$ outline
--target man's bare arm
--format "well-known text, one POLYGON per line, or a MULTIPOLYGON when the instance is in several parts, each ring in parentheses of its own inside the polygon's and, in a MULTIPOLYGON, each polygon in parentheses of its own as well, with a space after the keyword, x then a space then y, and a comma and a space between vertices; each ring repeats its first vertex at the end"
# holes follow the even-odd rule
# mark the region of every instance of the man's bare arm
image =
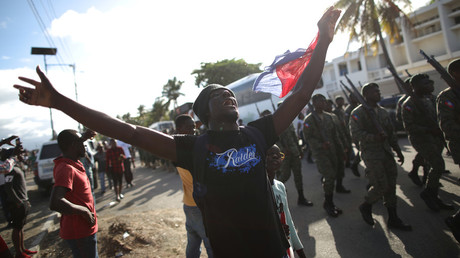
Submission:
POLYGON ((319 33, 319 39, 317 45, 314 50, 310 61, 297 82, 295 89, 297 91, 292 92, 273 114, 276 133, 279 135, 288 127, 299 113, 307 104, 310 100, 311 96, 317 85, 321 77, 328 47, 333 38, 335 25, 340 15, 341 11, 330 7, 324 14, 318 23, 319 33))
POLYGON ((70 190, 62 186, 55 186, 52 191, 50 199, 50 204, 49 206, 51 210, 56 211, 62 214, 66 214, 68 215, 72 214, 79 215, 85 218, 91 226, 95 224, 95 215, 86 207, 72 203, 65 198, 65 194, 70 190))
POLYGON ((19 85, 14 85, 19 91, 19 97, 21 101, 27 104, 53 108, 60 110, 69 116, 92 130, 110 137, 115 138, 144 149, 156 155, 169 160, 176 161, 176 149, 173 137, 145 127, 136 126, 114 118, 109 116, 104 113, 91 109, 78 103, 56 91, 48 79, 43 73, 37 65, 36 71, 40 78, 40 82, 24 77, 19 77, 19 79, 34 86, 34 88, 30 88, 19 85))

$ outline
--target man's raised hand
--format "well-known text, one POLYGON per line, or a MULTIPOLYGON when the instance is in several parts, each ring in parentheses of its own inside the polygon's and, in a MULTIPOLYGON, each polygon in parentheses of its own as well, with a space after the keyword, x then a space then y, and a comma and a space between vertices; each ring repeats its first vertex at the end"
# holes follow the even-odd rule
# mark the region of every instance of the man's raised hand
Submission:
POLYGON ((328 8, 328 9, 323 15, 316 25, 318 26, 320 33, 320 37, 331 42, 334 36, 336 23, 340 15, 341 11, 341 10, 336 9, 332 6, 328 8))
POLYGON ((40 78, 40 82, 27 78, 23 77, 19 77, 20 80, 30 84, 34 86, 34 88, 25 87, 20 85, 15 84, 14 87, 19 90, 19 97, 20 101, 30 105, 34 105, 48 107, 53 107, 53 97, 57 95, 58 93, 54 88, 44 73, 40 69, 37 65, 36 71, 40 78))

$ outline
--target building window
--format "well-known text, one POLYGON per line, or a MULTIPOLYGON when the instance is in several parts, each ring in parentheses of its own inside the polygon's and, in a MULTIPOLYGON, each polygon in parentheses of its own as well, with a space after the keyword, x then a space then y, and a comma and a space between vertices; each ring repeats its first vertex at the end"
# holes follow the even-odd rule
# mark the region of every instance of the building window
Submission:
POLYGON ((348 74, 348 72, 347 65, 344 63, 338 65, 339 70, 339 74, 342 76, 345 76, 343 75, 348 74))

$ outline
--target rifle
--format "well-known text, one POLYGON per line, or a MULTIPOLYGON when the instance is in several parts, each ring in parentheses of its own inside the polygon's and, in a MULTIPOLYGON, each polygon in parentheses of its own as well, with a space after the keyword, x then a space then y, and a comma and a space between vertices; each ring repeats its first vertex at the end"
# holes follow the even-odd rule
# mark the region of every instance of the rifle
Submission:
POLYGON ((420 53, 427 61, 430 64, 434 67, 436 71, 440 74, 442 79, 453 89, 457 92, 459 92, 460 91, 460 87, 456 82, 434 57, 433 55, 429 56, 421 49, 420 48, 420 53))
POLYGON ((261 113, 258 107, 257 103, 254 103, 256 107, 256 109, 260 118, 261 114, 261 113))
MULTIPOLYGON (((413 101, 415 106, 420 110, 426 114, 428 114, 428 111, 423 104, 420 99, 413 91, 411 87, 403 81, 402 80, 398 75, 395 70, 388 66, 388 69, 392 74, 395 80, 401 87, 404 91, 405 94, 409 96, 413 101)), ((428 125, 432 128, 439 128, 438 124, 436 120, 429 117, 429 116, 425 115, 426 120, 428 125)))
POLYGON ((409 70, 405 69, 406 74, 410 77, 412 77, 412 75, 407 71, 409 70))
MULTIPOLYGON (((342 86, 341 89, 345 97, 350 105, 351 105, 351 101, 349 97, 349 93, 348 95, 347 93, 342 86)), ((342 83, 344 82, 340 81, 341 84, 344 84, 342 83)))
POLYGON ((386 138, 387 136, 386 132, 385 131, 380 123, 377 119, 377 115, 372 107, 370 107, 367 103, 364 98, 354 85, 352 81, 350 80, 346 74, 345 73, 345 77, 349 83, 353 90, 352 92, 345 84, 343 84, 346 89, 356 97, 356 98, 361 104, 370 118, 374 126, 378 133, 386 138))

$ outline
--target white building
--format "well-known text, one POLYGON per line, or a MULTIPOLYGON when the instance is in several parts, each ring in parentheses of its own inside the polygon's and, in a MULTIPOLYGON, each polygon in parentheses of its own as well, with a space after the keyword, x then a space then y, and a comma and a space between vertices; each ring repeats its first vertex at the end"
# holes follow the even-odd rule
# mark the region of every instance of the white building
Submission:
MULTIPOLYGON (((428 73, 435 82, 435 95, 448 85, 442 80, 437 72, 429 65, 419 52, 421 48, 427 55, 434 55, 437 61, 446 67, 449 62, 460 57, 460 0, 442 0, 419 9, 408 15, 413 27, 400 26, 402 38, 399 42, 391 42, 386 37, 386 43, 390 57, 398 73, 403 80, 407 77, 405 70, 407 69, 410 74, 423 73, 428 73)), ((379 83, 382 96, 391 96, 399 93, 393 77, 386 67, 386 62, 381 50, 377 55, 373 55, 372 50, 365 54, 363 48, 344 56, 338 57, 325 64, 322 78, 324 86, 313 93, 320 93, 331 98, 343 94, 339 85, 341 80, 346 83, 345 73, 358 87, 358 81, 362 84, 369 82, 379 83)))

